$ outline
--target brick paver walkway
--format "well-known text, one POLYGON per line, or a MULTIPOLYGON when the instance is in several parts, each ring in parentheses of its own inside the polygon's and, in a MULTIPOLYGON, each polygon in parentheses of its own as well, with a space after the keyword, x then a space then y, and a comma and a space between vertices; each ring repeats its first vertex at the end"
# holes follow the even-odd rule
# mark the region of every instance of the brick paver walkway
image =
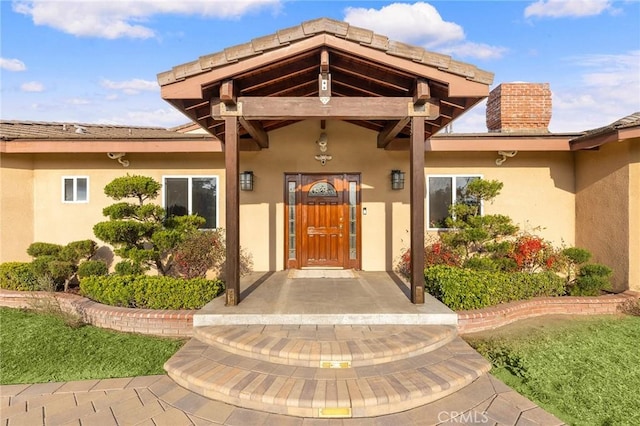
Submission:
POLYGON ((61 426, 70 425, 80 426, 141 425, 157 426, 206 425, 254 426, 358 426, 381 425, 397 426, 460 425, 532 425, 551 426, 564 424, 490 375, 484 376, 455 394, 422 407, 396 414, 364 419, 312 419, 273 414, 241 408, 208 399, 182 388, 165 375, 143 377, 25 385, 0 385, 0 425, 5 426, 27 425, 61 426))

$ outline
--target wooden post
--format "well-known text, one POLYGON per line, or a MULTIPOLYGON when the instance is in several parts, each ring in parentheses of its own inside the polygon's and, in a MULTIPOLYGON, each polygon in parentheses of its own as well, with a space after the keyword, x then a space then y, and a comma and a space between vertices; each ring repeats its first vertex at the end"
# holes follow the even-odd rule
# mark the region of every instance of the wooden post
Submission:
POLYGON ((425 187, 424 162, 425 151, 424 147, 425 123, 425 117, 412 117, 411 122, 412 128, 410 146, 410 205, 411 209, 410 218, 411 281, 411 301, 415 304, 424 304, 424 260, 425 252, 424 248, 425 232, 425 187))
POLYGON ((229 117, 225 117, 225 147, 226 205, 226 263, 225 267, 226 289, 226 305, 229 306, 237 305, 240 301, 240 251, 239 228, 240 224, 239 219, 239 151, 238 118, 234 116, 229 117))

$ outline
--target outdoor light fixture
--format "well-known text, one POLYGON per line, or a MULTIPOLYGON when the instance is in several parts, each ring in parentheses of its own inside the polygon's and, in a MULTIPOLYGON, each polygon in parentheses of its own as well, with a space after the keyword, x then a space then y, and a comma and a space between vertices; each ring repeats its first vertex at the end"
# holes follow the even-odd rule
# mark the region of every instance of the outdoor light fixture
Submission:
POLYGON ((404 189, 405 173, 399 170, 392 170, 391 173, 391 186, 393 190, 399 190, 404 189))
POLYGON ((240 189, 244 191, 253 191, 254 176, 252 171, 245 171, 241 173, 240 174, 240 189))

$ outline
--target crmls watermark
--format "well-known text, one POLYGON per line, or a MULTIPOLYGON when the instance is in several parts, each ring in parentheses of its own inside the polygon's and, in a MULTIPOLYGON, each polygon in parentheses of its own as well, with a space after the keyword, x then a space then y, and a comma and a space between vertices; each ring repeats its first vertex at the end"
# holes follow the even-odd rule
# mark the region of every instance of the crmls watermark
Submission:
POLYGON ((448 424, 480 425, 489 423, 489 419, 485 412, 477 412, 473 411, 467 412, 443 411, 438 413, 438 421, 448 424))

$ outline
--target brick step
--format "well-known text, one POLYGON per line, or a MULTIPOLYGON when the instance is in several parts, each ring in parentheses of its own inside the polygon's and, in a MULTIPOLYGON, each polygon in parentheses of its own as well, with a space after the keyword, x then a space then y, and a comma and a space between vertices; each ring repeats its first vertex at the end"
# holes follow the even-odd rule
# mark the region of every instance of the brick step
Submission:
POLYGON ((447 325, 435 326, 405 326, 385 325, 371 326, 349 325, 340 326, 308 325, 234 325, 232 326, 208 326, 194 327, 194 337, 207 344, 238 355, 279 364, 312 367, 317 367, 328 363, 339 364, 349 363, 353 367, 379 364, 398 360, 432 351, 452 341, 457 335, 456 327, 447 325))
POLYGON ((206 397, 244 408, 302 417, 369 417, 405 411, 437 400, 464 388, 490 370, 490 364, 458 337, 448 343, 430 352, 382 364, 341 369, 331 369, 279 364, 231 353, 194 339, 187 344, 165 364, 165 369, 170 377, 181 386, 206 397))

